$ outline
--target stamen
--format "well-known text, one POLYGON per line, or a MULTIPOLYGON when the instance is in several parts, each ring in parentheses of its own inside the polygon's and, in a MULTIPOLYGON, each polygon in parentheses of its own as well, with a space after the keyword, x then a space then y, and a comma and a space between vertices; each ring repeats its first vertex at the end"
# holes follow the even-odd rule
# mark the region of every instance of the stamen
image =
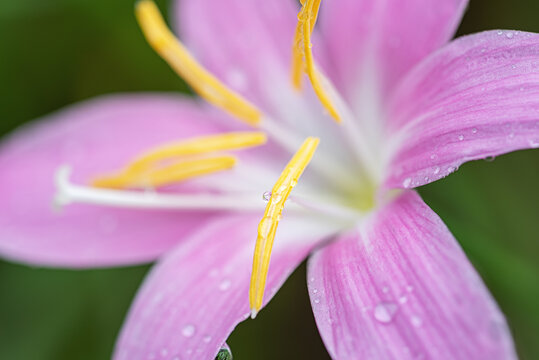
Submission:
POLYGON ((319 143, 319 138, 309 138, 306 139, 302 145, 284 169, 274 186, 271 192, 271 198, 266 208, 264 215, 258 227, 258 234, 254 252, 252 273, 249 294, 249 299, 251 310, 251 316, 254 318, 262 305, 265 286, 272 248, 278 224, 286 201, 293 187, 296 185, 299 178, 309 163, 319 143))
POLYGON ((298 23, 294 43, 292 66, 292 80, 293 84, 297 89, 301 89, 301 70, 303 69, 308 75, 314 90, 320 101, 324 107, 337 122, 341 121, 340 116, 329 95, 325 83, 327 81, 321 72, 317 69, 312 52, 311 35, 318 16, 321 0, 302 0, 302 8, 298 16, 298 23))
POLYGON ((154 2, 150 0, 141 0, 136 5, 136 16, 140 26, 148 42, 154 49, 198 94, 209 102, 235 116, 250 125, 254 126, 260 123, 262 115, 259 110, 240 95, 228 88, 214 76, 201 66, 168 28, 154 2))
MULTIPOLYGON (((303 28, 302 26, 304 17, 305 9, 305 0, 300 0, 302 7, 298 16, 298 22, 296 30, 293 49, 292 72, 292 81, 294 86, 297 90, 301 90, 302 86, 302 73, 305 69, 304 56, 304 50, 302 44, 301 46, 303 28)), ((314 11, 314 15, 311 19, 311 24, 310 31, 312 32, 314 28, 318 15, 321 0, 316 0, 313 7, 314 11)))
POLYGON ((137 187, 157 187, 212 173, 229 169, 236 164, 236 158, 228 155, 209 157, 181 159, 182 156, 198 156, 225 150, 234 150, 261 145, 265 143, 267 139, 264 133, 258 132, 233 132, 229 133, 200 137, 160 146, 140 156, 134 160, 123 170, 115 174, 102 176, 93 181, 93 185, 97 187, 114 188, 137 187))
POLYGON ((182 141, 163 145, 153 149, 135 159, 128 167, 128 171, 140 171, 145 169, 158 162, 183 156, 206 154, 213 152, 236 150, 262 145, 267 141, 266 135, 261 132, 230 132, 214 135, 197 137, 182 141))
POLYGON ((150 187, 154 188, 180 182, 189 179, 232 168, 238 160, 234 157, 229 155, 222 156, 182 161, 159 169, 141 173, 139 172, 128 171, 107 177, 102 177, 94 181, 93 185, 97 187, 112 188, 141 187, 150 187))

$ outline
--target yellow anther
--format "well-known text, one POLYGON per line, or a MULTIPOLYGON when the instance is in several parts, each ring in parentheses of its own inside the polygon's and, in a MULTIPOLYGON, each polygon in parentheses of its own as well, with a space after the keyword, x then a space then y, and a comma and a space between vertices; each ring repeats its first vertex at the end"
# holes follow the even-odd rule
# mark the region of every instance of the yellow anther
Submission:
POLYGON ((225 155, 223 156, 211 157, 207 158, 182 161, 156 169, 152 169, 145 172, 130 172, 128 171, 95 180, 92 184, 97 187, 115 188, 138 187, 158 187, 172 184, 220 171, 230 169, 235 165, 237 160, 234 156, 225 155))
POLYGON ((257 125, 261 120, 261 112, 253 105, 241 96, 228 88, 199 64, 183 45, 172 33, 167 26, 154 2, 149 0, 141 0, 136 5, 136 15, 140 26, 148 42, 154 49, 198 94, 209 102, 251 125, 257 125))
POLYGON ((194 138, 157 147, 138 157, 128 164, 125 169, 115 174, 102 176, 92 182, 94 186, 112 188, 139 187, 156 187, 178 182, 188 179, 231 168, 235 165, 236 159, 229 155, 208 157, 209 154, 224 151, 237 150, 264 144, 267 139, 265 134, 261 132, 233 132, 194 138))
POLYGON ((273 188, 271 197, 265 210, 264 216, 258 226, 258 233, 253 260, 253 264, 249 294, 249 299, 252 317, 256 316, 262 305, 265 286, 272 248, 278 224, 286 201, 293 187, 296 185, 299 178, 309 163, 319 143, 319 139, 310 137, 306 139, 302 145, 284 169, 273 188))
POLYGON ((210 153, 214 152, 235 150, 262 145, 267 141, 266 135, 261 132, 231 132, 227 133, 194 138, 187 140, 163 145, 153 149, 132 161, 127 167, 127 171, 141 171, 146 169, 156 163, 183 156, 190 156, 210 153))
POLYGON ((292 65, 292 82, 295 88, 301 89, 301 78, 303 69, 308 75, 315 92, 323 106, 336 121, 340 122, 340 116, 332 102, 330 97, 324 87, 323 80, 323 76, 316 67, 312 51, 311 36, 313 30, 318 16, 321 0, 301 0, 302 7, 298 15, 298 22, 294 41, 292 65))

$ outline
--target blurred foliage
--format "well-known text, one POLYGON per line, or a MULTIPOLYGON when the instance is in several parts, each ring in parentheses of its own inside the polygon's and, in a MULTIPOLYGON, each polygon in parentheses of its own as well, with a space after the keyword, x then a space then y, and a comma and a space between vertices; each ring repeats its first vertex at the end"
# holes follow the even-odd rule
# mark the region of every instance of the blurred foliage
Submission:
MULTIPOLYGON (((23 123, 69 104, 104 93, 135 91, 186 91, 186 87, 148 47, 134 21, 133 0, 5 0, 0 3, 0 115, 0 135, 23 123)), ((419 190, 426 201, 447 223, 486 282, 508 318, 521 358, 531 360, 539 358, 539 262, 539 164, 537 151, 525 151, 504 156, 493 162, 480 161, 467 164, 456 174, 419 190)), ((14 360, 108 359, 130 302, 149 266, 104 270, 73 271, 31 268, 0 261, 0 358, 14 360)), ((305 287, 305 266, 297 270, 278 295, 256 320, 240 324, 229 340, 236 359, 328 359, 315 327, 305 287)), ((458 34, 465 34, 493 28, 507 28, 539 32, 539 2, 535 0, 473 0, 458 34)), ((167 9, 169 1, 157 1, 162 9, 167 9)))

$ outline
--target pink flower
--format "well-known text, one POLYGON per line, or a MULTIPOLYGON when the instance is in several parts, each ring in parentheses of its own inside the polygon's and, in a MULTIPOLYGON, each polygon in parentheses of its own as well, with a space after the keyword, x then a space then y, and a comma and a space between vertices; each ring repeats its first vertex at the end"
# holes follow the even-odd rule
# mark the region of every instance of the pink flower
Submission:
POLYGON ((206 99, 229 114, 179 95, 124 95, 98 99, 66 110, 14 134, 0 149, 2 205, 0 212, 0 251, 4 257, 24 263, 75 268, 114 266, 158 261, 134 301, 116 347, 115 359, 182 358, 213 358, 237 324, 258 311, 265 291, 264 305, 298 264, 309 254, 308 285, 317 325, 331 357, 339 359, 512 359, 517 357, 502 313, 446 226, 412 189, 453 173, 463 162, 539 146, 539 35, 516 31, 488 31, 449 42, 466 6, 467 0, 336 0, 324 2, 319 24, 314 27, 320 0, 305 0, 297 23, 297 8, 291 0, 182 0, 177 7, 182 38, 213 78, 162 27, 152 4, 144 0, 137 5, 139 20, 152 46, 206 99), (54 213, 49 205, 55 192, 57 205, 69 205, 54 213), (293 154, 297 153, 275 186, 275 181, 293 154), (302 84, 304 69, 313 85, 302 84), (73 178, 67 173, 66 163, 72 166, 73 178), (186 140, 163 148, 161 144, 186 140), (281 217, 283 205, 295 184, 281 217), (251 124, 259 130, 246 132, 251 124), (144 157, 135 157, 152 148, 144 157))

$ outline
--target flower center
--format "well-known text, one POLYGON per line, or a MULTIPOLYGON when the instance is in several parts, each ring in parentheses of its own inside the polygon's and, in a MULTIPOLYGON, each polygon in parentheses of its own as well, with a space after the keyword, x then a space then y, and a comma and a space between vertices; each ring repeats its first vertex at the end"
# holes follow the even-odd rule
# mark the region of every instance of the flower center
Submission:
POLYGON ((228 88, 198 63, 167 27, 156 5, 151 0, 140 0, 136 6, 136 15, 145 37, 158 54, 204 99, 251 126, 259 128, 265 132, 234 132, 196 138, 158 146, 135 158, 117 172, 100 176, 93 180, 92 187, 77 186, 69 183, 69 169, 64 167, 58 171, 56 181, 58 190, 56 204, 64 205, 75 201, 105 205, 148 208, 187 209, 219 209, 251 211, 260 209, 260 203, 253 203, 251 194, 168 194, 155 192, 125 191, 131 189, 153 189, 229 169, 236 165, 238 158, 225 152, 259 146, 266 143, 268 134, 274 142, 294 155, 274 185, 263 217, 258 227, 249 295, 252 317, 256 316, 262 305, 265 285, 274 240, 285 202, 292 208, 312 211, 337 218, 340 225, 343 220, 353 222, 375 206, 375 180, 363 174, 373 174, 373 159, 356 134, 360 132, 354 125, 353 117, 328 80, 318 69, 314 61, 311 45, 311 35, 317 19, 321 0, 301 0, 302 7, 299 13, 292 58, 292 83, 297 90, 301 90, 302 72, 306 73, 319 100, 330 115, 342 125, 342 132, 354 149, 353 153, 363 173, 358 178, 350 177, 350 171, 341 171, 340 161, 321 152, 312 158, 319 143, 319 138, 308 137, 295 152, 301 142, 296 133, 276 122, 240 95, 228 88), (338 202, 333 198, 325 199, 323 194, 289 196, 311 159, 313 170, 332 185, 349 182, 336 195, 338 202))

